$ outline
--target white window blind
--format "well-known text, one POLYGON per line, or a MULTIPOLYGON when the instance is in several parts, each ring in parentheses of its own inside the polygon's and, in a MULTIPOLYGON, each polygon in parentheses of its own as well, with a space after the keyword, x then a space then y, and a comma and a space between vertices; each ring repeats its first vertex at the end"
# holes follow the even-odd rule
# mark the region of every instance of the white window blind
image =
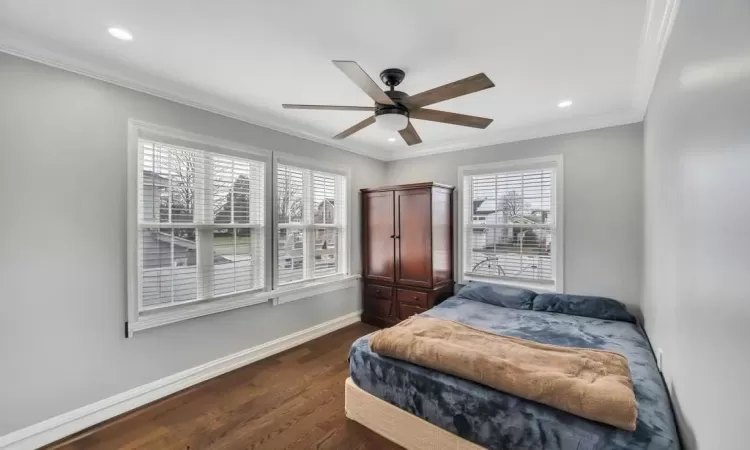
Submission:
POLYGON ((534 164, 529 168, 523 168, 521 163, 505 171, 485 169, 463 177, 462 222, 463 243, 462 268, 464 279, 490 279, 525 282, 555 287, 560 269, 558 262, 559 249, 557 232, 556 177, 557 166, 553 164, 534 164))
POLYGON ((264 285, 265 162, 261 161, 143 139, 138 139, 138 244, 139 308, 141 312, 262 289, 264 285))
POLYGON ((347 239, 346 176, 283 164, 277 164, 276 185, 277 262, 276 285, 282 285, 339 274, 346 273, 347 269, 346 247, 347 239))

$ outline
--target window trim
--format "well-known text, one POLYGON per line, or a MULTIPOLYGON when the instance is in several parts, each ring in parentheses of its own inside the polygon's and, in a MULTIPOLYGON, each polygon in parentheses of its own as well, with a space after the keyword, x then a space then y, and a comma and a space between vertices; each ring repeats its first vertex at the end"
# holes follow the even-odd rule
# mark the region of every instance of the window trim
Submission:
POLYGON ((131 118, 128 122, 127 161, 127 279, 127 320, 125 326, 125 337, 132 337, 135 332, 234 309, 265 303, 275 306, 316 295, 357 285, 360 275, 351 273, 352 204, 350 168, 333 165, 322 165, 316 161, 279 152, 274 152, 256 147, 137 120, 131 118), (147 139, 188 148, 199 146, 203 150, 239 157, 245 156, 265 162, 265 242, 264 287, 259 290, 221 295, 208 300, 196 301, 170 307, 145 311, 139 309, 139 283, 140 277, 138 261, 138 179, 139 139, 147 139), (273 281, 277 269, 275 201, 276 197, 276 166, 279 159, 291 164, 345 176, 347 185, 346 214, 346 257, 342 260, 346 267, 346 272, 287 285, 273 290, 273 281))
MULTIPOLYGON (((273 152, 272 177, 272 188, 271 215, 273 236, 272 237, 272 285, 275 290, 296 290, 307 285, 313 285, 323 282, 327 279, 335 279, 351 276, 352 258, 351 246, 352 242, 352 198, 351 171, 349 167, 328 163, 322 164, 318 161, 308 158, 281 152, 273 152), (344 234, 345 247, 340 255, 340 261, 344 266, 342 272, 321 277, 288 283, 278 287, 278 233, 279 226, 276 214, 278 198, 277 191, 277 172, 279 164, 343 176, 345 180, 346 195, 345 204, 346 209, 345 214, 346 222, 343 227, 333 227, 339 229, 343 229, 344 234)), ((316 228, 315 224, 301 224, 298 226, 290 224, 289 228, 316 228)), ((323 224, 317 228, 327 228, 323 224)))
POLYGON ((457 283, 465 284, 471 281, 480 281, 489 283, 509 285, 541 291, 549 291, 564 292, 564 197, 563 193, 564 179, 563 154, 524 159, 501 161, 485 164, 458 166, 457 193, 458 206, 457 225, 457 252, 456 265, 457 283), (504 172, 540 169, 555 169, 555 185, 552 190, 555 222, 555 233, 557 237, 554 247, 555 254, 553 265, 554 282, 550 284, 536 283, 523 280, 501 279, 486 277, 464 275, 465 246, 464 211, 464 177, 468 176, 504 172))
POLYGON ((128 322, 126 332, 128 337, 132 337, 135 332, 231 310, 266 303, 275 306, 337 290, 357 286, 361 277, 357 275, 340 276, 330 280, 316 280, 316 282, 294 287, 286 286, 281 289, 270 291, 263 291, 245 295, 225 298, 218 300, 199 302, 184 305, 176 306, 162 310, 156 310, 142 315, 135 321, 128 322))

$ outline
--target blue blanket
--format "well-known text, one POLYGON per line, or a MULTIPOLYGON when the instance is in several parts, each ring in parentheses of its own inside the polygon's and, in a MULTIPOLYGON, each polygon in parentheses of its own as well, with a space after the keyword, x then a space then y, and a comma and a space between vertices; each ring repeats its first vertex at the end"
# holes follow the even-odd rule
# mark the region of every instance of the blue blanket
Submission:
POLYGON ((354 382, 365 391, 452 433, 489 449, 542 449, 557 450, 624 449, 679 450, 679 442, 668 397, 648 342, 639 327, 632 323, 555 313, 505 308, 457 297, 453 297, 423 314, 427 316, 453 320, 498 334, 507 335, 549 344, 577 347, 604 349, 620 353, 628 359, 638 406, 637 430, 630 432, 589 420, 543 405, 516 397, 466 380, 401 361, 380 356, 369 349, 369 336, 358 339, 350 349, 350 374, 354 382))

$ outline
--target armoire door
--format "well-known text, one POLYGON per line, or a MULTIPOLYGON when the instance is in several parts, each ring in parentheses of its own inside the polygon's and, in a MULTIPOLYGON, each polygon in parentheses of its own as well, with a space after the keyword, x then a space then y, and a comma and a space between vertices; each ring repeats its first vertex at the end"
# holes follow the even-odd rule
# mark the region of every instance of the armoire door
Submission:
POLYGON ((406 285, 421 287, 432 287, 431 258, 431 189, 413 189, 395 191, 396 213, 396 283, 406 285))
POLYGON ((394 191, 389 191, 363 193, 363 199, 364 249, 364 275, 367 279, 393 283, 395 278, 395 255, 394 242, 395 232, 394 209, 394 191))

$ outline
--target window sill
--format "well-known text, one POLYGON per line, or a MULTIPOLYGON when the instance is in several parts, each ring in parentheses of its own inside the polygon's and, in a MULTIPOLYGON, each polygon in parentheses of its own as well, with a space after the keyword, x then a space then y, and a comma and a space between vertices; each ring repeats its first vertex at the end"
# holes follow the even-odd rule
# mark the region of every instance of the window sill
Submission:
POLYGON ((357 285, 361 275, 344 275, 282 287, 276 290, 251 293, 229 297, 224 299, 190 304, 142 313, 136 321, 126 323, 126 337, 132 337, 135 332, 195 318, 244 307, 265 303, 269 303, 275 306, 313 296, 351 287, 357 285))
POLYGON ((501 279, 477 277, 464 275, 462 279, 457 283, 462 284, 466 284, 471 281, 503 285, 532 290, 538 292, 562 292, 562 290, 558 288, 556 284, 552 284, 536 283, 510 279, 501 279))
POLYGON ((357 285, 361 275, 346 275, 332 276, 319 280, 312 280, 307 282, 303 282, 281 287, 269 293, 274 305, 278 305, 295 301, 301 299, 357 285))

